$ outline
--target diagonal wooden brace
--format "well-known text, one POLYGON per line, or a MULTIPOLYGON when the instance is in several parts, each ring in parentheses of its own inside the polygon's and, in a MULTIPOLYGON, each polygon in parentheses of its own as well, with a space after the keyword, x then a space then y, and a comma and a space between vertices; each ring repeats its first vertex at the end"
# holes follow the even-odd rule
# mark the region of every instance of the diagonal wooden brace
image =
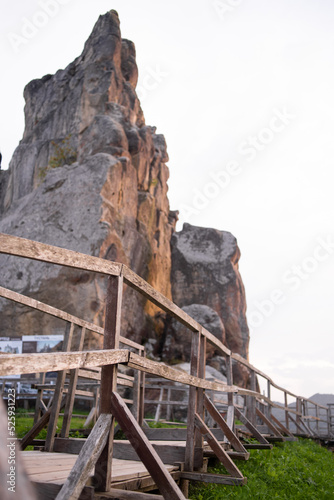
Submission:
POLYGON ((259 442, 259 443, 269 445, 269 443, 266 439, 256 428, 247 418, 236 406, 235 408, 235 414, 236 416, 248 429, 259 442))
POLYGON ((151 475, 158 487, 163 497, 169 500, 185 500, 184 496, 171 476, 157 453, 130 411, 118 393, 112 391, 111 396, 111 406, 112 412, 127 438, 130 442, 141 460, 151 475))
POLYGON ((206 409, 214 420, 219 426, 222 430, 229 441, 234 450, 244 453, 249 456, 249 454, 242 444, 239 439, 224 419, 219 412, 207 395, 204 395, 204 405, 206 409))
POLYGON ((225 451, 210 430, 203 421, 200 416, 196 412, 195 417, 195 424, 217 457, 222 463, 228 472, 233 476, 239 478, 243 478, 244 476, 225 451))

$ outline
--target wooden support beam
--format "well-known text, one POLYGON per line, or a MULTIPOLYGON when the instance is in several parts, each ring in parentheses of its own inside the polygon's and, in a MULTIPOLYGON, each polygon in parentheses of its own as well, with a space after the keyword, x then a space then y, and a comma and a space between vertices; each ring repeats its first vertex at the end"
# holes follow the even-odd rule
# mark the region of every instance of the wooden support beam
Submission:
POLYGON ((262 420, 264 424, 268 426, 269 429, 273 432, 275 436, 282 439, 283 441, 283 435, 282 435, 274 424, 257 408, 256 409, 256 415, 262 420))
MULTIPOLYGON (((67 394, 63 420, 61 432, 61 437, 65 438, 69 436, 70 427, 73 410, 74 403, 79 373, 79 369, 77 368, 70 371, 70 377, 68 393, 67 394)), ((84 343, 86 329, 83 327, 81 329, 78 346, 78 351, 82 351, 84 343)))
POLYGON ((240 470, 238 468, 222 447, 198 414, 195 414, 195 424, 217 457, 222 463, 228 472, 234 477, 243 479, 244 477, 240 470))
MULTIPOLYGON (((38 390, 36 398, 35 406, 34 423, 35 425, 39 419, 47 410, 47 409, 43 401, 43 390, 41 389, 42 390, 38 390)), ((45 379, 45 373, 40 373, 39 378, 39 382, 44 385, 45 379)))
POLYGON ((236 406, 235 408, 235 412, 236 416, 248 429, 252 434, 259 442, 260 443, 267 445, 269 445, 269 443, 266 439, 256 428, 247 418, 236 406))
MULTIPOLYGON (((304 424, 303 423, 300 419, 299 423, 294 417, 293 419, 292 415, 288 414, 288 416, 293 423, 295 424, 296 428, 296 430, 299 429, 301 433, 302 434, 304 435, 306 429, 306 436, 308 436, 308 430, 307 430, 304 425, 304 429, 303 430, 300 424, 304 424)), ((296 433, 297 435, 297 432, 296 433)))
MULTIPOLYGON (((20 444, 21 450, 23 450, 28 446, 29 446, 34 439, 39 433, 41 430, 47 426, 50 419, 51 414, 51 410, 49 408, 44 414, 33 426, 24 437, 20 440, 20 444)), ((65 404, 65 397, 62 401, 60 408, 61 410, 64 406, 65 404)))
POLYGON ((292 438, 294 438, 293 434, 289 431, 289 429, 284 426, 275 416, 271 414, 271 418, 274 423, 280 428, 282 432, 292 438))
MULTIPOLYGON (((57 378, 51 411, 50 420, 48 426, 46 439, 45 446, 45 451, 50 452, 53 450, 54 439, 57 428, 59 414, 60 412, 60 408, 63 396, 64 386, 65 381, 66 377, 66 370, 58 372, 57 378)), ((72 322, 71 324, 67 323, 65 335, 63 343, 63 352, 69 351, 71 348, 72 339, 75 325, 72 322)))
POLYGON ((55 500, 77 500, 89 477, 108 439, 112 418, 111 414, 101 414, 98 419, 94 427, 82 448, 76 461, 74 466, 60 491, 55 500))
MULTIPOLYGON (((47 483, 39 482, 33 482, 33 484, 37 493, 38 500, 54 500, 61 489, 63 485, 54 483, 46 482, 47 483)), ((94 500, 94 488, 89 486, 85 486, 82 491, 78 499, 79 500, 94 500)))
POLYGON ((130 442, 143 463, 151 475, 158 487, 162 495, 169 500, 185 500, 185 498, 165 467, 158 455, 133 416, 131 412, 121 398, 116 392, 112 392, 111 397, 111 402, 112 412, 127 438, 130 442))
POLYGON ((205 408, 224 433, 229 441, 234 450, 239 452, 244 453, 249 456, 249 455, 237 436, 236 435, 231 428, 224 419, 211 401, 206 395, 204 401, 205 408))
MULTIPOLYGON (((121 314, 123 287, 123 276, 108 278, 108 286, 106 300, 104 343, 104 349, 117 349, 119 344, 121 321, 121 314)), ((98 479, 98 483, 96 487, 96 491, 109 491, 111 486, 112 449, 114 433, 115 416, 113 415, 106 445, 97 461, 95 469, 95 475, 98 479)), ((111 398, 112 392, 116 390, 117 382, 117 364, 102 367, 101 374, 100 399, 100 413, 112 414, 112 409, 111 398)))
MULTIPOLYGON (((187 426, 185 460, 185 470, 190 471, 194 471, 194 458, 196 434, 195 419, 195 415, 197 407, 198 388, 190 385, 188 397, 187 426)), ((200 352, 200 339, 201 335, 199 331, 193 334, 191 347, 190 368, 190 376, 198 377, 200 352)), ((182 481, 180 486, 185 497, 188 497, 189 483, 188 481, 182 481)))

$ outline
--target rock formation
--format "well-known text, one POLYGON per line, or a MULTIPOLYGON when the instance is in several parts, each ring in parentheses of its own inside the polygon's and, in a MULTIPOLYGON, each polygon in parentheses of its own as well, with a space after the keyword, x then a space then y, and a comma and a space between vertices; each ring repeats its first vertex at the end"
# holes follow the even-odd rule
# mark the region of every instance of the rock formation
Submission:
MULTIPOLYGON (((155 128, 146 125, 135 89, 138 73, 133 42, 121 39, 118 15, 114 10, 99 18, 80 56, 64 70, 29 83, 25 89, 25 129, 23 138, 15 152, 8 172, 1 172, 1 231, 37 240, 124 263, 171 299, 170 271, 171 267, 170 242, 174 221, 169 216, 169 203, 167 197, 167 183, 169 172, 165 163, 168 159, 164 137, 155 133, 155 128)), ((18 291, 32 295, 59 308, 102 324, 105 287, 102 280, 92 275, 56 269, 30 262, 2 257, 1 264, 6 270, 2 284, 18 291), (84 282, 85 293, 82 298, 81 286, 84 282), (54 279, 51 286, 45 278, 54 279)), ((143 302, 129 290, 125 295, 124 333, 138 339, 144 326, 143 302)), ((18 326, 12 317, 12 312, 3 304, 4 329, 14 336, 18 326)), ((18 334, 26 329, 26 319, 20 314, 22 324, 18 334)), ((147 304, 147 313, 153 314, 155 309, 147 304)), ((40 323, 32 320, 35 331, 40 328, 40 323)))
MULTIPOLYGON (((249 332, 246 319, 246 304, 244 287, 238 269, 240 254, 236 239, 231 233, 208 228, 196 227, 185 223, 182 231, 173 234, 171 242, 172 252, 172 273, 171 278, 173 301, 215 335, 229 348, 234 352, 240 353, 243 357, 248 358, 249 332)), ((165 351, 171 359, 177 355, 185 360, 189 357, 190 345, 184 326, 173 324, 166 338, 165 351), (181 347, 178 338, 183 338, 181 347)), ((249 374, 238 365, 234 370, 234 378, 240 383, 246 383, 249 374)), ((220 370, 224 372, 224 360, 219 356, 214 358, 215 352, 213 348, 207 353, 211 359, 220 370)))
MULTIPOLYGON (((170 212, 167 195, 169 171, 165 139, 153 127, 147 126, 135 91, 138 75, 134 43, 121 38, 118 15, 114 10, 99 18, 80 56, 65 69, 31 82, 25 88, 25 129, 23 138, 14 154, 8 171, 0 171, 0 231, 124 263, 162 293, 184 308, 235 351, 248 356, 248 332, 246 323, 244 290, 237 268, 239 252, 235 239, 230 234, 186 225, 183 231, 173 235, 178 214, 170 212), (173 251, 173 271, 172 266, 171 239, 173 251)), ((1 285, 30 296, 103 326, 106 279, 96 275, 6 256, 0 255, 2 274, 1 285)), ((152 355, 187 359, 187 346, 180 350, 181 330, 169 325, 164 315, 134 291, 126 287, 123 302, 122 334, 138 341, 150 339, 152 355)), ((44 333, 46 329, 55 333, 63 332, 64 323, 0 299, 1 335, 11 336, 44 333)), ((99 345, 99 339, 92 337, 86 347, 99 345)), ((214 363, 215 353, 211 351, 210 356, 214 363)))

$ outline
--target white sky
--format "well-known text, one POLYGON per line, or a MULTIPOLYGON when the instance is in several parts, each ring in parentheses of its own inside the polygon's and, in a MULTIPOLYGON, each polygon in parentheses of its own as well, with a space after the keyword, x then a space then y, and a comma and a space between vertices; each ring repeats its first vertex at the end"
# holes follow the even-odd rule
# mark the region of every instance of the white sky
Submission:
POLYGON ((0 122, 0 143, 5 169, 23 133, 23 87, 31 80, 63 68, 79 55, 99 15, 113 8, 118 11, 121 21, 122 36, 135 42, 140 75, 139 92, 147 123, 156 126, 166 137, 170 159, 169 197, 171 208, 180 210, 179 230, 183 222, 230 231, 237 237, 242 254, 240 269, 246 289, 249 320, 251 328, 250 361, 273 378, 275 382, 307 398, 316 392, 334 393, 334 330, 332 288, 334 272, 333 186, 334 132, 334 3, 329 0, 154 0, 15 0, 2 0, 0 122), (27 27, 28 23, 39 24, 38 28, 27 27))

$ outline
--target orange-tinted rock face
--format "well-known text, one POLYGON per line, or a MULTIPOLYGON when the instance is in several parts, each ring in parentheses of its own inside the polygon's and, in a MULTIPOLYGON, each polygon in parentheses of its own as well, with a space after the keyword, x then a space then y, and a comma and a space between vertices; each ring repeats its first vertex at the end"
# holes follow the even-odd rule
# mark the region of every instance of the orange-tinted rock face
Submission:
MULTIPOLYGON (((167 196, 168 167, 164 164, 168 159, 164 137, 155 133, 155 128, 146 125, 135 90, 138 74, 133 43, 121 38, 118 15, 114 10, 99 18, 80 56, 64 70, 29 83, 25 90, 25 113, 26 125, 23 139, 14 154, 2 199, 2 231, 73 249, 124 263, 149 282, 167 297, 171 298, 170 272, 171 268, 170 243, 174 223, 169 221, 169 204, 167 196), (45 231, 46 226, 52 226, 52 231, 45 231)), ((9 273, 6 284, 23 293, 35 292, 39 299, 102 324, 105 292, 105 281, 98 277, 90 277, 83 293, 86 299, 80 298, 79 288, 83 283, 72 274, 62 270, 63 283, 70 293, 70 297, 56 285, 49 289, 43 286, 43 270, 39 271, 29 280, 16 280, 14 271, 9 273), (70 280, 63 278, 70 274, 70 280)), ((126 290, 124 298, 123 331, 137 340, 145 328, 145 314, 154 314, 157 309, 146 304, 132 291, 126 290)), ((21 262, 22 273, 26 274, 28 264, 21 262)), ((56 279, 60 271, 53 271, 56 279)), ((12 322, 12 335, 16 327, 12 322)), ((22 320, 23 330, 26 320, 22 320)))

